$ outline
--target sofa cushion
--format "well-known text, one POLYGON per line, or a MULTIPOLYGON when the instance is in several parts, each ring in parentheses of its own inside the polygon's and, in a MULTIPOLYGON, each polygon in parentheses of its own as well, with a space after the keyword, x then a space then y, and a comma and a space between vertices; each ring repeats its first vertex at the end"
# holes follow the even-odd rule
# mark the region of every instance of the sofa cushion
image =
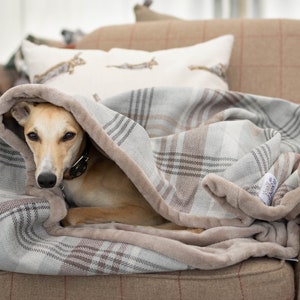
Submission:
POLYGON ((143 22, 127 25, 102 27, 89 34, 80 41, 77 46, 78 49, 102 49, 107 50, 113 47, 119 47, 152 51, 177 47, 183 47, 208 40, 224 34, 233 34, 235 38, 228 74, 229 89, 242 92, 282 98, 300 103, 299 82, 300 75, 299 56, 300 38, 299 40, 300 24, 299 20, 292 20, 280 19, 276 20, 264 19, 259 20, 243 19, 232 19, 228 20, 217 19, 213 20, 179 21, 175 20, 151 22, 143 22))
POLYGON ((206 271, 196 270, 166 273, 156 274, 114 275, 85 277, 81 276, 44 276, 2 272, 0 276, 0 287, 2 299, 20 299, 24 300, 53 299, 65 298, 74 300, 89 299, 133 299, 141 300, 154 299, 160 300, 187 299, 191 300, 198 299, 266 299, 294 299, 293 269, 289 263, 275 259, 261 258, 246 261, 234 266, 214 271, 206 271))
POLYGON ((166 20, 179 20, 179 18, 167 14, 159 13, 155 11, 144 5, 136 4, 134 7, 134 11, 135 17, 137 22, 149 21, 166 20))
POLYGON ((107 52, 100 50, 85 50, 61 49, 44 46, 39 46, 24 40, 22 48, 28 73, 32 82, 39 83, 44 83, 72 95, 85 95, 91 97, 96 94, 101 98, 109 97, 119 93, 134 89, 157 86, 184 86, 205 87, 219 89, 228 89, 226 78, 226 72, 229 62, 234 38, 230 35, 225 35, 209 41, 191 46, 151 52, 147 51, 114 48, 107 52))

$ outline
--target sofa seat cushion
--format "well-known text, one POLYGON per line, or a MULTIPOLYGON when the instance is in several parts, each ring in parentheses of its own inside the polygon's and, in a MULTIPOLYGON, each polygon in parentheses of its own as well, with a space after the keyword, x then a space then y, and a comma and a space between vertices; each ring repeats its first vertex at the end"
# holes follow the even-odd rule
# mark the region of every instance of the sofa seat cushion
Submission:
POLYGON ((195 270, 155 274, 117 275, 84 277, 80 276, 44 276, 2 272, 0 278, 1 299, 45 300, 50 299, 71 299, 76 300, 87 299, 91 300, 96 299, 130 299, 141 300, 154 299, 158 300, 189 299, 231 299, 294 299, 294 286, 293 269, 290 263, 274 259, 260 258, 248 260, 234 266, 218 270, 210 271, 195 270))

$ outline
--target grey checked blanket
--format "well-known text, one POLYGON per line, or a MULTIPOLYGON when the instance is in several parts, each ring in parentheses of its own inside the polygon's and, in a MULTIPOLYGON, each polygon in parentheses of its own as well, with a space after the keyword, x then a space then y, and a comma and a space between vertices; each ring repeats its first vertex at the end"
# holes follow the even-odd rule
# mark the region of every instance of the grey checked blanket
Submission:
POLYGON ((248 258, 266 256, 284 259, 296 258, 299 251, 299 233, 300 191, 299 187, 300 111, 299 106, 283 100, 233 92, 186 88, 160 88, 132 91, 98 102, 80 97, 67 95, 44 85, 29 84, 12 88, 1 97, 0 110, 0 269, 27 273, 83 275, 157 272, 197 268, 204 269, 215 269, 232 265, 248 258), (172 222, 192 227, 202 227, 207 230, 200 234, 184 231, 173 231, 120 224, 86 225, 63 228, 59 221, 65 216, 67 208, 60 189, 45 190, 39 189, 35 186, 34 172, 35 168, 31 152, 24 141, 21 128, 9 117, 9 110, 19 101, 49 102, 61 106, 70 111, 96 144, 120 166, 156 211, 172 222))

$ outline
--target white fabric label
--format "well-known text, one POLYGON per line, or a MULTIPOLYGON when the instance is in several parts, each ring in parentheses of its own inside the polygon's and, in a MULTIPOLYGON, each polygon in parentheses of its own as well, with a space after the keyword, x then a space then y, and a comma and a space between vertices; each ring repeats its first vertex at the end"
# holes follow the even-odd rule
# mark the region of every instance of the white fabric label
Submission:
POLYGON ((274 195, 276 191, 278 186, 278 182, 276 178, 273 174, 269 173, 266 173, 264 177, 263 184, 260 191, 259 196, 262 201, 263 202, 270 207, 273 196, 274 195))

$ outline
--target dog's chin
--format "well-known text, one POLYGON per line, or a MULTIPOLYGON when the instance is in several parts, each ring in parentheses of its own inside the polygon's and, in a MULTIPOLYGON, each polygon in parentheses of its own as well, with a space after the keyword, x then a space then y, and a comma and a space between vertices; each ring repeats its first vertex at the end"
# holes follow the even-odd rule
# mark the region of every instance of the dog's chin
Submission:
POLYGON ((59 187, 61 185, 63 177, 62 175, 58 176, 56 174, 50 173, 41 173, 36 175, 36 184, 38 188, 43 189, 51 189, 59 187))
POLYGON ((50 187, 40 186, 37 182, 36 184, 39 189, 45 189, 49 190, 54 189, 60 186, 61 185, 48 186, 50 187))

